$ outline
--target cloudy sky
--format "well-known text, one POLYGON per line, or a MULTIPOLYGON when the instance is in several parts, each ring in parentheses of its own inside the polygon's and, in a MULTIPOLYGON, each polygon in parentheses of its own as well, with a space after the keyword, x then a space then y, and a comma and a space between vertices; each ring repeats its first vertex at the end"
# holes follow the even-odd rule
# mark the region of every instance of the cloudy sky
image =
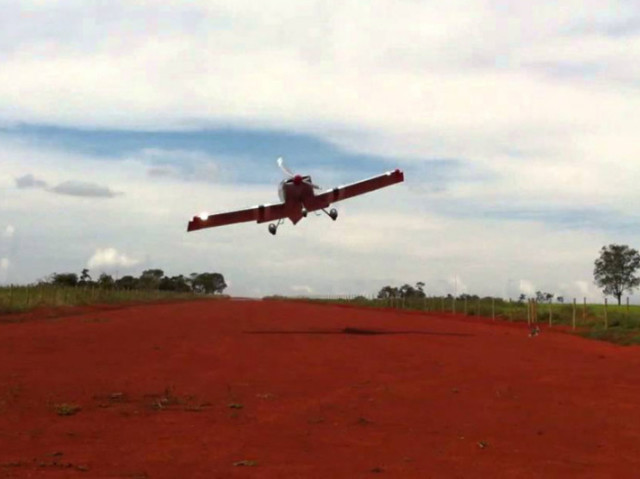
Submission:
POLYGON ((53 272, 77 272, 88 266, 92 273, 135 274, 153 266, 172 274, 208 271, 223 273, 234 295, 373 293, 386 284, 426 282, 428 294, 463 292, 514 297, 540 289, 560 295, 601 299, 592 279, 593 262, 603 244, 624 243, 640 249, 640 141, 640 5, 637 1, 581 0, 527 2, 523 0, 431 1, 405 0, 336 1, 174 0, 0 0, 0 284, 33 282, 53 272), (292 170, 311 174, 315 182, 328 188, 398 168, 405 170, 406 183, 335 205, 341 213, 337 222, 312 215, 294 227, 288 223, 272 238, 264 225, 242 224, 186 234, 186 222, 199 211, 218 212, 277 200, 277 156, 284 156, 292 170))

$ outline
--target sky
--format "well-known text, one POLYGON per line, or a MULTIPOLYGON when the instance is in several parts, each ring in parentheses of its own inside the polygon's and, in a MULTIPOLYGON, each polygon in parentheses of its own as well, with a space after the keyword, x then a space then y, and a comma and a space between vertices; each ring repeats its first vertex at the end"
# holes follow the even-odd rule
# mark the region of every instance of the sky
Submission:
POLYGON ((236 296, 374 294, 384 286, 425 281, 427 294, 479 294, 513 298, 540 290, 563 296, 601 301, 602 295, 593 282, 593 264, 602 246, 615 242, 640 249, 640 142, 640 5, 637 1, 577 0, 528 2, 521 0, 432 1, 404 0, 231 1, 53 0, 0 0, 0 284, 29 284, 56 272, 79 272, 84 268, 120 276, 158 267, 170 275, 212 271, 224 274, 229 293, 236 296), (275 162, 281 155, 293 171, 311 175, 325 189, 401 168, 406 182, 337 204, 339 221, 311 215, 295 227, 287 222, 273 238, 264 225, 247 223, 186 233, 187 220, 203 211, 214 213, 277 201, 277 184, 283 177, 275 162))

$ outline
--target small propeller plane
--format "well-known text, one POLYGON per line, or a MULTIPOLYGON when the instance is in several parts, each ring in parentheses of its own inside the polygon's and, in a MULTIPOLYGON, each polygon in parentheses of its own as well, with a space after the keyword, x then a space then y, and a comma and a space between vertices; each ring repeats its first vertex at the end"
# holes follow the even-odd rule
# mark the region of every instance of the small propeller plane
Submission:
POLYGON ((188 223, 187 231, 193 231, 205 228, 214 227, 243 222, 254 221, 260 223, 277 221, 268 225, 268 231, 275 236, 279 227, 287 217, 295 225, 310 212, 317 211, 322 211, 335 221, 339 215, 335 208, 327 209, 332 203, 366 193, 404 181, 404 173, 397 169, 372 178, 331 189, 319 194, 314 193, 321 187, 314 184, 310 176, 294 174, 286 167, 282 158, 278 158, 277 163, 287 177, 279 185, 279 195, 281 202, 276 204, 265 204, 246 209, 210 215, 206 212, 196 216, 188 223))

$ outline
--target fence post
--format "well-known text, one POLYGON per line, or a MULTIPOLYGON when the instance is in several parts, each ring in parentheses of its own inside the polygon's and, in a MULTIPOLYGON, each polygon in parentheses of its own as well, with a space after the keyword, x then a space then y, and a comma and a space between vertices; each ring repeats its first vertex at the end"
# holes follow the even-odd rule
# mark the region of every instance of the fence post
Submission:
POLYGON ((573 306, 572 325, 572 329, 575 330, 576 326, 576 300, 574 297, 573 302, 573 306))
POLYGON ((605 330, 608 329, 608 300, 605 296, 604 303, 604 328, 605 330))
POLYGON ((627 320, 631 319, 630 318, 630 309, 629 298, 627 295, 626 302, 626 312, 627 320))

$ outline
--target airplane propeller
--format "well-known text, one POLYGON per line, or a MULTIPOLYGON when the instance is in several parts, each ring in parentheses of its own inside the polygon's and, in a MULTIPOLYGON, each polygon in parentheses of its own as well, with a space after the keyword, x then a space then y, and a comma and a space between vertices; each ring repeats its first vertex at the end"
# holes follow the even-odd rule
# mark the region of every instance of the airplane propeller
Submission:
POLYGON ((285 174, 286 175, 293 178, 296 175, 292 172, 291 172, 284 163, 284 159, 280 156, 277 160, 277 163, 280 168, 285 174))
POLYGON ((289 169, 287 167, 284 163, 284 159, 280 156, 277 160, 277 164, 287 177, 293 179, 294 184, 298 184, 302 182, 307 184, 311 186, 315 189, 322 189, 318 185, 314 184, 307 180, 301 176, 303 175, 295 174, 289 169))

